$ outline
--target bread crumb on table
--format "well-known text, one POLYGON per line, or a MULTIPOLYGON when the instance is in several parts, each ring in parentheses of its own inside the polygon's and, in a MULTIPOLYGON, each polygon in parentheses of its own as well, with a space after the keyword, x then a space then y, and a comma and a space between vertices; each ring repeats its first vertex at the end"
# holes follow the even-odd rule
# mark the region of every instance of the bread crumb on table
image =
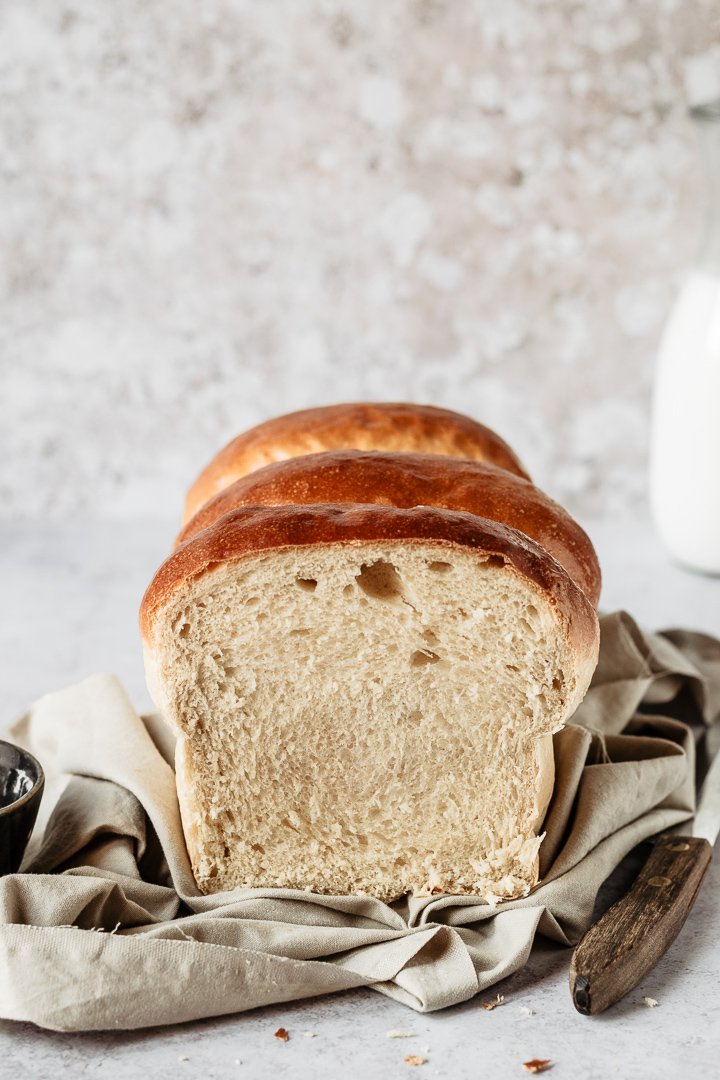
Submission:
POLYGON ((493 1001, 487 1001, 480 1004, 482 1008, 487 1011, 491 1011, 503 1004, 504 1004, 505 1000, 504 996, 499 993, 493 1001))
POLYGON ((395 1039, 400 1038, 410 1038, 415 1037, 415 1033, 413 1031, 393 1029, 386 1033, 386 1037, 395 1039))
POLYGON ((311 1031, 307 1031, 303 1033, 306 1038, 313 1038, 317 1037, 317 1033, 311 1031))
POLYGON ((405 1056, 404 1061, 407 1065, 412 1066, 419 1066, 425 1064, 427 1060, 426 1058, 420 1055, 413 1054, 405 1056))
POLYGON ((643 999, 643 1004, 649 1008, 653 1008, 658 1006, 659 1002, 655 999, 651 997, 645 996, 643 999))
POLYGON ((281 1041, 286 1042, 289 1040, 289 1032, 283 1027, 279 1027, 274 1034, 274 1037, 281 1041))
POLYGON ((527 1071, 534 1074, 545 1071, 552 1067, 552 1063, 550 1059, 533 1059, 527 1062, 524 1062, 522 1067, 527 1071))

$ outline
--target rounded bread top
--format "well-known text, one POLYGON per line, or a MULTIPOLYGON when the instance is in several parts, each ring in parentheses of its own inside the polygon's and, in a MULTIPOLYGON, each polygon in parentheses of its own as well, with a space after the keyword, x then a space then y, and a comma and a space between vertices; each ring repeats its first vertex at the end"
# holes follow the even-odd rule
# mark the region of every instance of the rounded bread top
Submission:
POLYGON ((516 475, 527 478, 527 473, 509 445, 489 428, 459 413, 437 407, 404 403, 348 403, 308 409, 271 419, 236 437, 219 452, 199 475, 187 494, 183 523, 187 522, 203 504, 236 480, 271 463, 305 454, 342 449, 424 452, 490 462, 516 475))
POLYGON ((402 508, 354 504, 297 506, 291 505, 242 507, 229 512, 178 548, 159 568, 144 595, 140 611, 140 627, 147 645, 153 644, 155 620, 168 604, 188 598, 192 585, 221 564, 238 561, 274 550, 322 545, 350 545, 374 542, 389 544, 431 543, 475 553, 479 563, 502 565, 523 578, 554 608, 575 658, 574 682, 585 689, 598 659, 599 631, 597 615, 587 597, 558 562, 534 541, 514 528, 464 512, 430 507, 402 508))
POLYGON ((219 519, 230 510, 252 505, 371 503, 402 508, 429 506, 464 511, 511 526, 540 543, 567 571, 595 607, 599 599, 601 575, 596 553, 586 533, 563 508, 527 480, 487 463, 432 454, 345 450, 304 455, 269 465, 235 481, 204 505, 180 532, 176 543, 182 543, 219 519))

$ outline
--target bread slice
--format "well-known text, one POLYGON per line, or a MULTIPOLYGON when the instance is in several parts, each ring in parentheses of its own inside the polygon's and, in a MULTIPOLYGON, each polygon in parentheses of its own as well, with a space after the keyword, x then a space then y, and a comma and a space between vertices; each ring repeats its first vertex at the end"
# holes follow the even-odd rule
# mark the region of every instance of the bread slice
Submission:
POLYGON ((187 495, 183 523, 187 522, 204 503, 237 479, 272 462, 306 454, 336 449, 348 449, 426 452, 491 462, 519 476, 528 476, 519 460, 507 443, 489 428, 459 413, 435 407, 402 403, 348 403, 304 410, 268 420, 235 438, 216 455, 195 481, 187 495))
POLYGON ((140 608, 148 684, 157 705, 177 732, 177 782, 186 840, 198 886, 205 893, 241 887, 291 887, 332 894, 367 893, 389 902, 405 893, 477 894, 491 902, 524 894, 536 883, 541 823, 552 786, 551 733, 559 729, 585 694, 597 659, 598 625, 594 609, 565 571, 538 545, 513 529, 468 514, 441 510, 329 505, 242 508, 231 512, 181 546, 158 570, 140 608))
POLYGON ((591 540, 570 515, 529 481, 489 463, 432 454, 347 450, 310 454, 270 464, 234 482, 205 504, 181 531, 176 543, 181 543, 233 509, 245 505, 266 505, 334 503, 373 503, 398 507, 434 506, 452 510, 462 510, 514 527, 542 545, 567 571, 596 607, 599 599, 601 583, 600 568, 591 540))

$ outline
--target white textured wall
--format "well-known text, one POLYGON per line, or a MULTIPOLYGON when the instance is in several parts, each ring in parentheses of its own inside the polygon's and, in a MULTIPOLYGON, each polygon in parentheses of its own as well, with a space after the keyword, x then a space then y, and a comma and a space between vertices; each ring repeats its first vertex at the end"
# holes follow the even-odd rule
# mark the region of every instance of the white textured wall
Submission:
POLYGON ((491 424, 515 445, 541 483, 580 514, 623 510, 644 496, 649 384, 657 340, 682 267, 691 257, 700 227, 700 161, 682 100, 682 57, 717 39, 717 3, 673 0, 546 0, 205 0, 201 3, 148 0, 3 0, 0 9, 1 498, 2 516, 178 513, 184 489, 215 449, 238 431, 272 414, 311 404, 352 398, 415 399, 462 409, 491 424))

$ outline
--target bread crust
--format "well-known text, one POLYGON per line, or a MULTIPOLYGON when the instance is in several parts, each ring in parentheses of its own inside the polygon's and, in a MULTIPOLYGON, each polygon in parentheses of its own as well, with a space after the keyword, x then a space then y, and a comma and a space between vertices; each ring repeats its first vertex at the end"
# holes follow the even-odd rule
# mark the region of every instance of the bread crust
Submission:
POLYGON ((571 682, 585 690, 597 662, 599 634, 597 614, 584 593, 559 563, 534 541, 514 528, 464 512, 431 507, 401 508, 372 505, 323 505, 304 506, 286 505, 241 507, 228 513, 179 547, 159 568, 144 595, 140 611, 140 627, 147 646, 152 649, 154 621, 164 607, 216 565, 249 558, 261 552, 318 545, 355 544, 372 541, 406 544, 428 542, 475 552, 480 563, 493 558, 502 559, 504 565, 527 580, 554 607, 577 664, 571 682))
POLYGON ((231 510, 252 505, 371 503, 402 508, 433 506, 448 510, 464 511, 513 527, 536 541, 562 565, 596 608, 600 596, 601 575, 596 553, 588 536, 567 512, 527 480, 488 463, 433 454, 345 450, 304 455, 268 465, 232 483, 204 505, 179 534, 176 544, 184 542, 231 510))
POLYGON ((306 454, 338 449, 346 449, 424 452, 487 461, 525 478, 529 476, 509 445, 489 428, 459 413, 431 406, 402 403, 348 403, 303 410, 268 420, 233 439, 210 462, 194 482, 187 495, 183 523, 187 522, 202 505, 235 480, 273 462, 306 454))

